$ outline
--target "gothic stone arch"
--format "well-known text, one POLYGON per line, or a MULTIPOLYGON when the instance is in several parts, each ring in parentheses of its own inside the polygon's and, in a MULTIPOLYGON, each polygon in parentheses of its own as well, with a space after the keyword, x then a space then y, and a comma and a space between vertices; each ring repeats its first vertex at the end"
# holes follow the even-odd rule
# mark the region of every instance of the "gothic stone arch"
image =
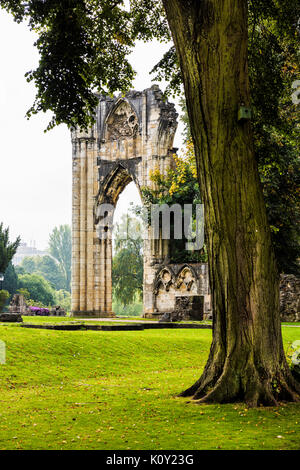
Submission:
MULTIPOLYGON (((72 130, 73 161, 72 241, 72 315, 85 315, 101 317, 112 316, 112 294, 111 271, 112 248, 110 239, 99 240, 97 233, 97 224, 99 224, 98 210, 99 204, 106 203, 116 205, 119 195, 130 181, 134 181, 139 189, 150 184, 150 171, 158 167, 162 173, 173 163, 173 140, 177 125, 177 115, 174 105, 163 101, 159 86, 155 85, 141 92, 132 91, 123 97, 113 98, 100 96, 96 112, 96 123, 87 133, 76 129, 72 130)), ((145 310, 150 313, 154 309, 152 285, 155 277, 150 242, 145 242, 144 257, 144 298, 145 310)), ((159 243, 154 255, 159 261, 166 256, 164 243, 159 243)))
MULTIPOLYGON (((108 203, 115 207, 119 196, 129 182, 134 181, 138 188, 153 185, 149 175, 157 166, 162 174, 174 164, 173 153, 173 140, 177 125, 177 114, 173 104, 163 101, 162 94, 157 84, 141 92, 132 91, 123 97, 100 97, 96 112, 96 123, 87 133, 76 129, 72 130, 73 160, 72 238, 72 315, 77 316, 106 317, 115 315, 112 310, 112 281, 111 276, 112 254, 112 245, 110 236, 104 239, 98 236, 102 220, 100 213, 101 204, 108 203)), ((204 265, 190 266, 171 265, 168 261, 168 240, 144 240, 144 315, 150 317, 172 311, 176 303, 176 296, 207 295, 207 285, 201 280, 202 273, 208 268, 204 265)), ((106 227, 109 232, 112 227, 106 227)))

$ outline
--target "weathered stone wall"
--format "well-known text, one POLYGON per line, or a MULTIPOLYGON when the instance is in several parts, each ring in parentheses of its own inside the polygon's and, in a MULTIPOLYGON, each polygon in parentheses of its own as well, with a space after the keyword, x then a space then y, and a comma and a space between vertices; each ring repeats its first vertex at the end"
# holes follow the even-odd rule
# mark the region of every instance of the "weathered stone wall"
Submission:
POLYGON ((152 292, 152 301, 151 305, 154 307, 151 311, 147 310, 147 305, 145 305, 145 317, 157 317, 161 318, 165 313, 172 314, 170 317, 186 319, 195 319, 197 306, 201 303, 202 307, 199 311, 199 316, 203 317, 209 315, 211 310, 209 284, 208 281, 208 267, 206 263, 172 264, 154 264, 153 268, 155 272, 151 285, 148 284, 149 293, 152 292), (202 298, 200 303, 196 300, 200 295, 202 298), (186 298, 190 297, 190 301, 186 298))
MULTIPOLYGON (((129 182, 134 181, 139 190, 145 186, 151 187, 153 183, 150 178, 152 170, 159 169, 163 175, 174 163, 173 140, 177 125, 177 114, 173 104, 163 101, 162 93, 156 84, 141 92, 131 91, 124 97, 99 97, 99 103, 96 110, 96 123, 87 133, 76 129, 72 131, 73 154, 73 194, 72 239, 72 312, 74 316, 90 316, 101 317, 114 316, 112 309, 112 281, 111 277, 112 257, 111 223, 103 216, 103 204, 110 204, 115 208, 119 196, 129 182)), ((207 278, 207 268, 206 264, 182 265, 166 264, 164 260, 168 259, 169 241, 161 239, 152 240, 150 235, 144 242, 144 315, 150 317, 175 310, 176 296, 203 296, 201 303, 204 307, 204 311, 209 311, 210 299, 207 278)), ((189 300, 184 303, 191 311, 191 305, 197 305, 189 300)), ((111 220, 114 214, 109 213, 111 220)))
MULTIPOLYGON (((73 155, 73 204, 72 227, 72 309, 73 315, 84 315, 102 317, 115 315, 112 311, 112 289, 111 272, 112 256, 111 227, 106 226, 107 234, 106 239, 100 238, 99 234, 103 228, 103 215, 101 211, 102 204, 108 203, 115 206, 120 194, 129 182, 134 181, 139 189, 143 186, 153 185, 150 178, 151 171, 157 168, 163 173, 174 164, 173 155, 173 140, 177 125, 177 114, 173 104, 163 101, 159 86, 155 85, 141 92, 131 91, 124 97, 99 97, 99 103, 96 112, 96 124, 86 133, 75 129, 72 133, 73 155)), ((155 265, 166 257, 168 252, 167 241, 157 240, 153 241, 145 240, 144 249, 144 302, 147 312, 154 312, 154 302, 152 286, 156 273, 155 265)))
POLYGON ((30 309, 28 305, 26 303, 24 296, 20 294, 14 294, 8 309, 10 313, 19 313, 22 315, 30 315, 30 309))
POLYGON ((300 321, 300 279, 295 276, 291 274, 282 274, 280 281, 280 311, 281 321, 300 321))

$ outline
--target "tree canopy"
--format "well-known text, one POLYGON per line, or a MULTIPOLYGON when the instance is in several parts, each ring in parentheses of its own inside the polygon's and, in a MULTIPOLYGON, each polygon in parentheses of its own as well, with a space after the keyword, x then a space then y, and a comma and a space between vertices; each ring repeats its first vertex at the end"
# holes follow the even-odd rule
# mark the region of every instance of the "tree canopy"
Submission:
POLYGON ((43 277, 36 274, 25 274, 19 276, 19 285, 20 289, 26 289, 30 295, 30 299, 35 300, 33 301, 39 302, 45 305, 55 305, 55 297, 54 292, 50 285, 48 281, 46 281, 43 277))
POLYGON ((20 243, 20 237, 17 238, 14 242, 10 242, 9 239, 9 228, 4 229, 3 224, 4 223, 0 223, 0 272, 4 273, 6 270, 10 262, 15 254, 20 243))
POLYGON ((18 287, 18 278, 13 265, 12 262, 10 262, 5 272, 4 277, 3 285, 3 289, 8 291, 11 296, 14 295, 18 287))
MULTIPOLYGON (((70 291, 71 287, 70 285, 71 279, 71 265, 72 249, 71 230, 70 226, 66 225, 62 225, 58 227, 55 227, 50 235, 49 240, 49 251, 52 256, 57 260, 59 265, 61 274, 64 280, 64 289, 70 291)), ((46 259, 44 262, 50 263, 50 261, 46 259)))
POLYGON ((127 91, 130 87, 135 73, 127 57, 137 39, 149 40, 155 37, 161 39, 170 39, 167 25, 161 3, 151 0, 130 0, 130 11, 125 7, 125 1, 93 0, 1 0, 1 6, 11 13, 17 22, 27 20, 31 29, 37 32, 39 36, 35 44, 40 54, 40 61, 37 69, 29 71, 26 75, 28 81, 34 81, 37 91, 35 102, 28 112, 28 117, 40 111, 52 110, 53 118, 48 128, 64 122, 71 126, 78 125, 84 127, 90 125, 94 118, 94 111, 97 101, 96 93, 113 93, 117 91, 127 91))
MULTIPOLYGON (((136 40, 150 41, 154 39, 167 42, 172 39, 162 1, 153 0, 115 0, 1 0, 0 5, 13 15, 16 22, 27 21, 31 30, 38 32, 38 38, 35 44, 41 57, 37 69, 28 71, 26 75, 28 81, 34 81, 37 91, 35 102, 28 112, 28 117, 40 111, 52 110, 53 116, 48 128, 63 123, 85 127, 89 126, 94 119, 94 110, 97 103, 97 93, 127 92, 135 75, 134 68, 127 57, 134 47, 136 40)), ((277 104, 276 93, 280 84, 277 73, 274 74, 273 50, 278 48, 278 37, 292 48, 297 49, 297 37, 296 28, 299 15, 299 8, 296 2, 289 0, 263 0, 255 1, 249 0, 250 56, 260 56, 261 65, 272 67, 260 82, 261 86, 260 99, 257 103, 273 112, 277 104), (264 36, 264 48, 269 54, 264 54, 257 41, 260 36, 264 36)), ((180 92, 182 80, 181 73, 175 47, 171 46, 169 50, 153 69, 157 80, 166 79, 168 83, 167 93, 180 92)), ((259 68, 256 67, 258 79, 260 77, 259 68)))
POLYGON ((54 258, 48 255, 42 256, 26 257, 21 261, 20 267, 23 268, 26 273, 32 274, 34 273, 43 276, 46 280, 50 282, 51 286, 56 290, 65 289, 66 285, 65 279, 59 264, 54 258))
MULTIPOLYGON (((99 0, 45 0, 2 0, 0 5, 12 14, 17 22, 28 21, 30 28, 39 34, 36 44, 41 58, 38 68, 27 73, 27 79, 35 82, 37 93, 35 102, 28 112, 28 116, 40 111, 53 110, 53 118, 48 128, 64 122, 70 126, 77 125, 85 127, 92 123, 98 93, 126 92, 130 87, 135 73, 128 56, 137 39, 147 41, 156 38, 161 41, 170 41, 171 37, 163 6, 160 1, 146 0, 117 1, 99 0)), ((299 75, 299 62, 297 21, 300 13, 297 3, 290 0, 278 1, 261 0, 256 2, 248 0, 249 28, 249 65, 252 94, 253 122, 255 146, 273 240, 280 271, 299 273, 299 265, 295 261, 299 256, 299 194, 297 190, 299 186, 299 118, 291 101, 292 82, 299 75)), ((159 60, 153 71, 155 81, 166 80, 168 84, 166 94, 182 93, 182 76, 175 47, 173 44, 166 54, 159 60)))

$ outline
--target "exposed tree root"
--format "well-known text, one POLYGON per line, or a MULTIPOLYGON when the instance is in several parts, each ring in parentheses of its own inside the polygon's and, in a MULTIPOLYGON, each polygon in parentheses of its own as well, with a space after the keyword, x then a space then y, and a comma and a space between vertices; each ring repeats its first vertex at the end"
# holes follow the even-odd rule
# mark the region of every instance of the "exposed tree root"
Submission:
POLYGON ((225 364, 222 374, 213 374, 212 371, 216 372, 216 368, 211 366, 206 368, 200 379, 191 387, 181 393, 180 396, 185 397, 190 396, 199 403, 219 403, 244 402, 250 407, 255 407, 260 405, 267 406, 277 406, 281 402, 300 402, 300 384, 293 377, 287 366, 281 370, 271 374, 264 370, 259 373, 253 365, 249 365, 245 368, 239 370, 232 368, 225 364))

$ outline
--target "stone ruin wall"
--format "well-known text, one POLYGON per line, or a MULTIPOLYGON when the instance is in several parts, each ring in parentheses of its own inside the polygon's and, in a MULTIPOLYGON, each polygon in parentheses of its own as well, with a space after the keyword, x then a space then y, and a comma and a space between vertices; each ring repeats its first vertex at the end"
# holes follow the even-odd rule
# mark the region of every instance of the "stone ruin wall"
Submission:
MULTIPOLYGON (((152 171, 158 168, 163 175, 174 163, 173 139, 177 126, 177 115, 174 105, 163 100, 162 92, 156 84, 142 92, 132 91, 124 96, 110 98, 101 96, 96 111, 96 123, 87 133, 76 129, 72 130, 73 164, 72 233, 72 315, 77 316, 106 317, 114 316, 112 309, 112 281, 111 277, 112 257, 111 227, 106 227, 108 235, 106 239, 99 239, 99 230, 103 228, 103 218, 100 213, 101 204, 108 203, 115 207, 119 196, 129 182, 134 181, 140 192, 142 187, 153 185, 150 176, 152 171)), ((163 264, 168 257, 169 244, 168 240, 149 240, 144 241, 144 315, 148 317, 159 315, 166 311, 172 311, 176 303, 175 296, 184 296, 209 295, 207 289, 207 281, 203 282, 203 267, 197 265, 194 269, 175 265, 163 264), (171 282, 165 280, 169 274, 171 278, 171 282)))
POLYGON ((159 317, 165 313, 172 313, 177 319, 178 308, 183 309, 189 297, 191 302, 194 302, 197 310, 199 309, 199 305, 197 297, 202 297, 201 307, 199 312, 193 310, 189 314, 190 319, 203 319, 211 317, 211 299, 208 278, 208 266, 204 263, 187 263, 183 264, 175 264, 155 265, 156 274, 151 287, 153 298, 154 311, 150 314, 145 316, 155 317, 159 317))
POLYGON ((280 313, 281 321, 300 322, 300 279, 295 276, 291 274, 282 274, 280 280, 280 313))

